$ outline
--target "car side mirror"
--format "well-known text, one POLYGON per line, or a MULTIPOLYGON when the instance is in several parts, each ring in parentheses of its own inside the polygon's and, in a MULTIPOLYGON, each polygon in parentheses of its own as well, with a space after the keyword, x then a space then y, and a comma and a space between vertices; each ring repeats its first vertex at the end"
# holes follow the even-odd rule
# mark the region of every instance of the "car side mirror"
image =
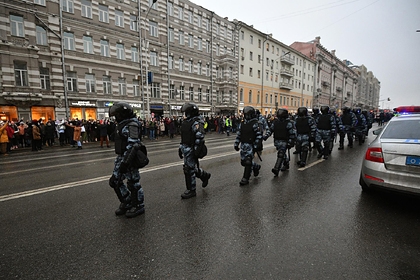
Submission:
POLYGON ((384 128, 379 128, 373 131, 374 136, 375 135, 379 135, 383 129, 384 128))

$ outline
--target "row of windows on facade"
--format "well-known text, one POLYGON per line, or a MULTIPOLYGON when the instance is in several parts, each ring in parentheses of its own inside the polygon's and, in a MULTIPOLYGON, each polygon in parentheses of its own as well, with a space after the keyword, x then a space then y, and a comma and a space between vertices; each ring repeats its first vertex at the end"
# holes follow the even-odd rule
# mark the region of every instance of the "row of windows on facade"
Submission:
MULTIPOLYGON (((210 31, 210 23, 208 18, 204 18, 200 15, 196 15, 190 10, 184 10, 182 6, 177 6, 177 15, 178 19, 183 20, 185 19, 189 24, 194 24, 194 18, 196 18, 196 23, 197 27, 202 28, 207 31, 210 31)), ((109 23, 110 15, 112 16, 107 5, 99 4, 97 7, 98 18, 100 22, 109 23)), ((93 18, 92 3, 90 0, 81 0, 81 16, 92 19, 93 18)), ((115 9, 114 14, 115 26, 124 27, 124 11, 115 9)), ((74 13, 74 0, 62 0, 62 11, 70 13, 74 13)), ((214 26, 216 35, 223 35, 227 38, 229 33, 226 25, 222 26, 217 22, 214 26)), ((136 15, 130 15, 130 29, 137 32, 137 25, 138 23, 136 15)), ((169 16, 174 16, 174 3, 168 2, 167 12, 169 16)), ((153 9, 157 10, 157 5, 150 0, 149 1, 149 6, 153 9)), ((230 35, 230 39, 233 39, 233 34, 231 31, 230 35)), ((157 30, 157 22, 153 22, 153 23, 157 30)))
MULTIPOLYGON (((23 87, 29 86, 28 73, 26 67, 26 63, 20 62, 15 62, 15 80, 16 86, 23 87)), ((78 92, 78 86, 77 73, 73 72, 67 72, 67 90, 71 92, 78 92)), ((48 90, 50 89, 50 77, 48 68, 39 68, 41 89, 48 90)), ((92 93, 96 92, 96 80, 94 74, 85 74, 85 85, 86 93, 92 93)), ((179 95, 180 100, 185 100, 185 90, 184 86, 180 86, 177 90, 174 85, 170 85, 170 98, 175 99, 179 95)), ((104 94, 113 94, 112 86, 113 84, 111 77, 107 76, 102 76, 102 89, 104 94)), ((202 88, 198 88, 198 92, 194 93, 194 87, 190 87, 188 92, 190 101, 203 101, 203 95, 202 88), (194 97, 196 93, 197 97, 195 99, 194 97)), ((161 98, 161 92, 160 83, 150 83, 151 97, 154 98, 161 98)), ((127 86, 125 78, 120 77, 118 80, 118 91, 119 95, 127 95, 127 86)), ((139 85, 139 80, 133 80, 131 87, 132 92, 130 93, 134 96, 140 96, 139 85)), ((210 89, 206 89, 205 96, 206 101, 210 101, 210 89)), ((224 96, 224 91, 217 92, 216 95, 219 100, 219 95, 224 96)), ((231 91, 229 99, 232 100, 232 93, 231 91)))
MULTIPOLYGON (((273 100, 273 94, 265 94, 265 104, 276 104, 282 106, 295 106, 296 108, 296 104, 300 104, 300 98, 296 98, 287 96, 283 96, 280 94, 275 94, 273 100)), ((253 100, 253 94, 252 90, 249 90, 248 97, 248 103, 252 104, 253 100)), ((239 102, 244 102, 244 96, 243 89, 240 89, 239 98, 239 102)), ((257 97, 257 102, 255 103, 259 104, 260 102, 260 94, 258 90, 257 97)), ((308 105, 309 100, 305 101, 308 105)))

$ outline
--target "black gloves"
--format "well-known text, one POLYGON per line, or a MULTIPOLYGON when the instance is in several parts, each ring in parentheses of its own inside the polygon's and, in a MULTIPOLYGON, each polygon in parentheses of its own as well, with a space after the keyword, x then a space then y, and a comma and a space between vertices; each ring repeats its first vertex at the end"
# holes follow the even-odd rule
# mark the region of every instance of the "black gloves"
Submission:
POLYGON ((183 155, 180 147, 178 150, 178 154, 180 159, 183 159, 183 155))
POLYGON ((239 151, 240 150, 238 145, 234 145, 234 149, 237 151, 239 151))
POLYGON ((287 149, 290 149, 294 147, 294 143, 292 142, 288 142, 287 145, 287 149))

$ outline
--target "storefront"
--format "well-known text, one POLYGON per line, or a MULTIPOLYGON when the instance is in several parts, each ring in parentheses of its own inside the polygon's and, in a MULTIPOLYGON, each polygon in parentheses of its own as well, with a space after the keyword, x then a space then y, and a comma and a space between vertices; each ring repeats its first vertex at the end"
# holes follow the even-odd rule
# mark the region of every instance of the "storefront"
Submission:
MULTIPOLYGON (((141 103, 127 102, 132 108, 133 112, 135 113, 137 117, 141 117, 142 119, 143 114, 142 105, 141 103)), ((106 102, 104 103, 105 111, 105 118, 109 118, 109 108, 113 106, 113 105, 118 102, 113 102, 109 101, 111 102, 106 102)))
POLYGON ((97 108, 96 102, 88 101, 72 101, 70 104, 70 118, 72 119, 76 119, 83 120, 81 119, 90 120, 96 120, 97 118, 97 108))
POLYGON ((16 122, 18 121, 18 116, 17 107, 15 106, 0 106, 0 120, 4 121, 8 121, 10 120, 16 122))
POLYGON ((163 105, 150 105, 150 109, 151 115, 153 112, 154 116, 155 117, 163 117, 163 112, 164 110, 163 105))
POLYGON ((55 120, 55 108, 53 107, 46 107, 32 106, 31 109, 31 117, 33 120, 37 120, 41 119, 46 120, 52 119, 50 120, 55 120))

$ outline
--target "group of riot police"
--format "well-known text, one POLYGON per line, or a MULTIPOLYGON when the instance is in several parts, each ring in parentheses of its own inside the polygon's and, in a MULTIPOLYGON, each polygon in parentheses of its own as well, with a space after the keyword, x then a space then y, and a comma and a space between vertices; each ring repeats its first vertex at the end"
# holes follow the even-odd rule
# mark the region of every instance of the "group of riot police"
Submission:
MULTIPOLYGON (((282 108, 277 110, 275 119, 269 124, 259 111, 251 106, 246 106, 243 110, 243 120, 239 125, 233 149, 240 152, 240 162, 244 169, 240 185, 247 185, 252 174, 257 177, 262 166, 254 161, 255 153, 259 158, 265 141, 272 135, 277 152, 277 159, 271 171, 277 177, 281 171, 287 171, 290 167, 290 149, 296 147, 295 154, 298 154, 297 167, 305 167, 309 153, 314 147, 318 152, 318 158, 328 159, 333 147, 334 140, 339 134, 339 150, 344 149, 344 141, 347 134, 348 146, 352 148, 355 136, 359 144, 363 144, 371 124, 370 118, 359 108, 352 109, 344 107, 341 115, 337 115, 335 110, 327 106, 313 109, 313 114, 309 115, 307 107, 298 108, 296 117, 291 116, 287 109, 282 108)), ((144 195, 140 182, 139 166, 133 163, 138 162, 139 150, 147 152, 141 140, 141 126, 131 106, 123 101, 115 104, 109 109, 109 115, 115 117, 117 124, 115 134, 115 151, 117 155, 114 164, 114 169, 109 184, 114 190, 120 202, 120 207, 115 211, 115 215, 124 215, 129 218, 135 217, 144 213, 144 195)), ((188 199, 196 196, 196 178, 202 179, 202 187, 207 187, 211 174, 199 167, 199 161, 207 152, 204 142, 204 120, 199 114, 199 107, 193 103, 185 103, 181 110, 185 116, 181 129, 181 140, 178 152, 179 157, 184 160, 183 171, 185 177, 186 191, 181 195, 181 199, 188 199)))

